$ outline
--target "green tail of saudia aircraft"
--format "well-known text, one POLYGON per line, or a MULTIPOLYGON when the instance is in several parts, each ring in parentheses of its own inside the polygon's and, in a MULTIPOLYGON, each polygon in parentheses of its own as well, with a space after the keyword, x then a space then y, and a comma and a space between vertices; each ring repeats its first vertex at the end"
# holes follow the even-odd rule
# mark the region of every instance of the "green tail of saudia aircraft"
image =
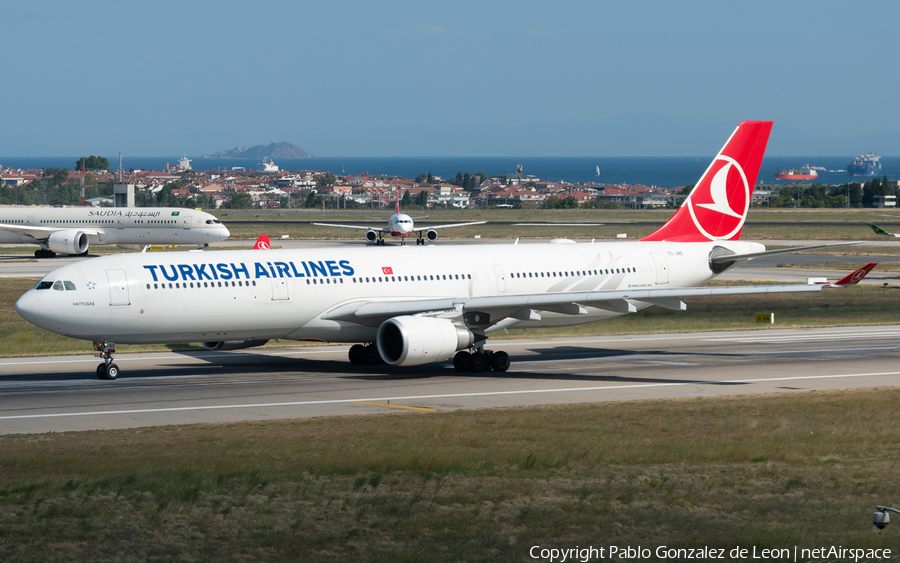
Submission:
POLYGON ((867 223, 872 229, 876 234, 884 235, 889 236, 896 237, 900 238, 900 234, 891 233, 880 227, 872 223, 867 223))

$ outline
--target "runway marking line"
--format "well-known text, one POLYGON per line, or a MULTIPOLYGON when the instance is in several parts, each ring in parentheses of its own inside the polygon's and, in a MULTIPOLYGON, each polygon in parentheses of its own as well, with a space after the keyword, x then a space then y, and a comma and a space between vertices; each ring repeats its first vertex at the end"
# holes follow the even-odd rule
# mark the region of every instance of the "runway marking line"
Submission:
POLYGON ((466 393, 392 397, 381 397, 361 399, 334 399, 271 403, 196 406, 190 407, 171 407, 108 411, 77 412, 24 415, 0 416, 0 420, 9 420, 64 417, 153 413, 252 408, 322 405, 361 402, 412 401, 426 399, 437 399, 515 395, 588 391, 613 391, 627 389, 689 386, 718 384, 749 383, 866 377, 896 375, 900 375, 900 371, 806 376, 795 376, 771 378, 724 380, 715 381, 664 383, 601 386, 574 388, 565 388, 466 393))
POLYGON ((437 411, 437 409, 430 408, 409 406, 401 405, 393 405, 388 403, 384 403, 368 401, 349 401, 353 403, 373 405, 388 407, 393 408, 397 408, 417 410, 426 411, 437 411))

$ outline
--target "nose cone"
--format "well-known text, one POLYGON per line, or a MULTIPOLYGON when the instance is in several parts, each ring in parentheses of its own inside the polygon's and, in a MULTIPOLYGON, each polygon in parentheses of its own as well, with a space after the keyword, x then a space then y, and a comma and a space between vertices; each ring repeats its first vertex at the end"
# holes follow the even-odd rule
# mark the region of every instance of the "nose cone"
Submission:
POLYGON ((221 225, 221 230, 219 234, 221 238, 219 239, 221 240, 225 240, 229 238, 230 236, 230 232, 228 228, 224 225, 221 225))
POLYGON ((23 295, 15 304, 15 310, 21 317, 27 321, 37 325, 40 317, 41 308, 40 303, 40 298, 36 290, 30 290, 23 295))

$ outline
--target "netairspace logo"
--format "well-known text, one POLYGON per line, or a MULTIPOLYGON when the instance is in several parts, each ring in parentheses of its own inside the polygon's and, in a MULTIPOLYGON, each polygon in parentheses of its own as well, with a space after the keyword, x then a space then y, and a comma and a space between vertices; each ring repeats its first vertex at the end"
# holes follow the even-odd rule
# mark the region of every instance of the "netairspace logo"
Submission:
POLYGON ((847 548, 840 546, 827 546, 811 548, 803 548, 796 546, 789 548, 764 548, 753 547, 715 548, 706 546, 698 548, 678 548, 663 546, 652 548, 624 546, 584 547, 577 546, 563 549, 539 546, 532 546, 529 551, 530 558, 555 563, 599 561, 604 560, 671 560, 675 561, 694 560, 753 560, 804 561, 811 559, 822 559, 852 561, 888 559, 892 557, 892 549, 864 548, 847 548))

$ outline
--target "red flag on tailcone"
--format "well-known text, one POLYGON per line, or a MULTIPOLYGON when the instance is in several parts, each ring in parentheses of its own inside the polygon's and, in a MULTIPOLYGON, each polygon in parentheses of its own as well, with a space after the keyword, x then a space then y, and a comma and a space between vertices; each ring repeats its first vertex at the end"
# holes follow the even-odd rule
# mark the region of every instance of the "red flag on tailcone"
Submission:
POLYGON ((270 249, 270 244, 269 237, 265 235, 261 235, 258 239, 253 247, 254 250, 266 250, 270 249))
POLYGON ((740 123, 722 149, 704 173, 684 202, 668 222, 641 241, 703 242, 717 240, 738 240, 749 209, 753 191, 772 126, 772 121, 746 121, 740 123))

